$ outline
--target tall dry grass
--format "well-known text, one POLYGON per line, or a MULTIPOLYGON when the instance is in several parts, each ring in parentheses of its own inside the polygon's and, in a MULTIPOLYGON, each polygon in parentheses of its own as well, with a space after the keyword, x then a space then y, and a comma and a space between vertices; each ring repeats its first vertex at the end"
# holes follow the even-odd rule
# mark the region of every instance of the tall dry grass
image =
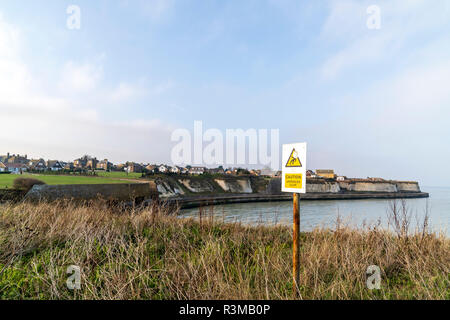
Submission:
MULTIPOLYGON (((79 205, 68 203, 31 205, 32 203, 0 206, 0 299, 291 299, 292 241, 291 229, 283 226, 269 227, 248 227, 238 224, 223 224, 204 213, 200 221, 181 219, 169 214, 170 210, 163 207, 135 208, 124 211, 100 203, 79 205), (66 269, 70 264, 81 267, 81 290, 69 290, 66 285, 66 269)), ((392 212, 393 225, 399 227, 397 232, 384 231, 375 226, 357 230, 338 224, 336 230, 317 229, 311 232, 301 234, 301 260, 300 293, 301 299, 449 299, 450 241, 442 235, 434 234, 422 227, 413 232, 400 228, 405 223, 400 206, 392 212), (369 265, 378 265, 382 272, 381 290, 369 290, 366 286, 366 271, 369 265)))

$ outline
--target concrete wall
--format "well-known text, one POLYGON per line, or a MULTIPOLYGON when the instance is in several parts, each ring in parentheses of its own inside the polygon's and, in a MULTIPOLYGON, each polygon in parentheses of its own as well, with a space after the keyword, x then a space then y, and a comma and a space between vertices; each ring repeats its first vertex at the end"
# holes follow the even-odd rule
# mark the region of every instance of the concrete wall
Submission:
POLYGON ((397 182, 396 184, 398 192, 421 192, 419 185, 417 182, 397 182))
POLYGON ((324 183, 318 184, 306 184, 306 192, 319 193, 337 193, 341 191, 340 187, 338 183, 328 182, 324 183))
POLYGON ((140 183, 138 184, 113 184, 91 185, 36 185, 25 195, 25 200, 34 201, 40 201, 42 200, 53 201, 61 199, 88 200, 102 199, 112 201, 132 201, 138 199, 150 199, 158 196, 156 189, 156 185, 153 183, 140 183))
MULTIPOLYGON (((318 182, 312 183, 307 183, 306 188, 306 193, 339 193, 341 190, 339 184, 336 182, 331 182, 322 181, 318 182)), ((281 178, 274 178, 269 182, 266 193, 274 195, 277 194, 282 194, 281 189, 281 178)))
POLYGON ((398 192, 397 187, 395 183, 383 182, 384 183, 372 182, 353 182, 349 183, 345 182, 339 182, 341 189, 348 191, 355 192, 398 192))

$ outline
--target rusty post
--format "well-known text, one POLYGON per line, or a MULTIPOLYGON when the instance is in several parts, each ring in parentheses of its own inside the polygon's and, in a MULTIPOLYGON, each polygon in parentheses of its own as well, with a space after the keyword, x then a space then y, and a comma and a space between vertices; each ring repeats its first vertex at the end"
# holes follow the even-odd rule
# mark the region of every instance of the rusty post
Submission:
POLYGON ((293 294, 294 298, 298 297, 299 293, 299 286, 300 264, 300 193, 294 193, 293 196, 293 294))

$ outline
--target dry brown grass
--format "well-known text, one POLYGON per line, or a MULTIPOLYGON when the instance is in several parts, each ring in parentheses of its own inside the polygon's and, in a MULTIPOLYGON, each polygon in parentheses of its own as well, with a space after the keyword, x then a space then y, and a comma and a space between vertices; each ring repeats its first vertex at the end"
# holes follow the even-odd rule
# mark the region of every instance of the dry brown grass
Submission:
MULTIPOLYGON (((101 204, 85 204, 61 203, 33 205, 29 204, 5 205, 0 208, 0 298, 5 299, 262 299, 291 299, 292 241, 291 229, 286 227, 246 227, 239 224, 222 224, 204 215, 201 223, 168 215, 168 210, 163 208, 131 209, 124 212, 101 204), (82 271, 81 290, 69 290, 66 286, 66 268, 70 265, 79 265, 82 271)), ((450 241, 442 235, 433 234, 423 229, 413 233, 390 233, 373 226, 359 231, 338 224, 336 231, 319 229, 301 235, 301 270, 300 291, 302 299, 449 299, 450 241), (368 290, 366 286, 366 270, 369 265, 378 265, 382 271, 381 290, 368 290)), ((400 227, 402 226, 401 210, 396 213, 400 227)))

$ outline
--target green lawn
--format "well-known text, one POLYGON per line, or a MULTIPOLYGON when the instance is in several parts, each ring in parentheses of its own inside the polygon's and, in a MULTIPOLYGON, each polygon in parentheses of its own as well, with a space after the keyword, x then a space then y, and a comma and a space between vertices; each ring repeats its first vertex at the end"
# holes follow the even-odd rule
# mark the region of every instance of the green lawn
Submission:
POLYGON ((128 179, 135 179, 140 178, 142 174, 140 173, 131 173, 127 174, 126 172, 110 172, 100 171, 96 171, 97 175, 101 177, 116 178, 123 179, 121 178, 128 179))
POLYGON ((25 174, 21 175, 5 174, 0 174, 0 189, 12 188, 13 182, 16 178, 21 177, 30 177, 38 179, 50 185, 76 184, 108 184, 125 183, 129 183, 129 181, 117 180, 122 177, 118 177, 111 178, 107 177, 97 177, 79 176, 39 175, 35 175, 25 174))

